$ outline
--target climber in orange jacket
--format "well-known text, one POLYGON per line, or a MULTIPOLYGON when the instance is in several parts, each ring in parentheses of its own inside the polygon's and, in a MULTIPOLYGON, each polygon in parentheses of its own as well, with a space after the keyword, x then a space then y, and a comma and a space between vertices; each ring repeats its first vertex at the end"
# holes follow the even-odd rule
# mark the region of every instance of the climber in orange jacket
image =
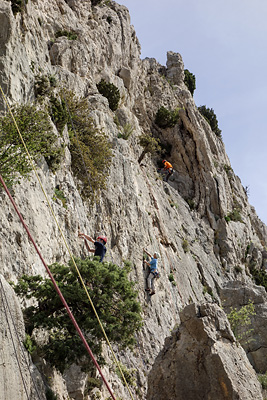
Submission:
MULTIPOLYGON (((163 173, 167 172, 167 173, 164 178, 163 180, 166 182, 168 182, 169 177, 173 174, 173 168, 171 163, 165 160, 163 160, 162 163, 164 164, 163 173)), ((159 171, 162 169, 158 170, 159 171)))

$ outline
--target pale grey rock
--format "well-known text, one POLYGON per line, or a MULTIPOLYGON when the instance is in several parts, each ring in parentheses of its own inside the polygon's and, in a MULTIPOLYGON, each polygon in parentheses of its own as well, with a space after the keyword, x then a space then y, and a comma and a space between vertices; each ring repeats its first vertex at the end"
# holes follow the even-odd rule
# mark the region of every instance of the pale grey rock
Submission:
POLYGON ((20 305, 13 290, 3 277, 4 276, 0 275, 0 340, 1 346, 0 369, 0 400, 26 399, 38 400, 45 400, 44 389, 44 383, 38 371, 32 362, 30 357, 24 346, 25 332, 23 317, 20 305))
POLYGON ((119 74, 123 81, 126 88, 129 89, 130 89, 131 81, 131 72, 128 68, 122 67, 119 73, 119 74))
POLYGON ((184 79, 184 66, 182 58, 180 54, 179 53, 175 53, 171 51, 167 51, 167 68, 166 72, 167 74, 167 78, 170 79, 171 83, 175 84, 176 85, 180 85, 183 83, 184 79))
POLYGON ((235 340, 225 313, 217 305, 205 304, 199 307, 194 304, 188 306, 180 313, 181 325, 173 332, 172 336, 166 339, 164 347, 158 356, 149 374, 147 399, 159 400, 167 399, 171 400, 221 399, 258 399, 262 399, 261 389, 256 374, 250 365, 242 348, 236 344, 235 340))
POLYGON ((73 399, 78 400, 83 400, 84 398, 84 393, 86 385, 87 379, 88 374, 84 372, 81 371, 81 367, 77 366, 78 365, 73 364, 68 370, 64 372, 64 379, 66 383, 69 396, 73 399))
POLYGON ((238 310, 242 307, 247 305, 250 301, 254 304, 255 310, 255 315, 251 316, 251 324, 247 328, 250 332, 246 336, 246 340, 240 342, 245 350, 252 365, 258 373, 265 373, 267 369, 267 339, 266 335, 267 313, 267 295, 264 287, 250 284, 249 285, 239 281, 225 283, 224 285, 220 290, 220 295, 223 306, 226 312, 229 313, 232 307, 238 310))
MULTIPOLYGON (((239 178, 224 166, 230 166, 223 142, 213 134, 208 124, 198 111, 192 98, 183 81, 183 63, 179 53, 168 52, 166 68, 152 58, 140 60, 140 45, 130 21, 128 9, 111 1, 92 7, 90 0, 72 0, 28 1, 25 13, 13 16, 9 2, 1 0, 0 5, 0 17, 2 21, 0 45, 1 84, 11 104, 34 100, 34 81, 37 74, 55 76, 59 86, 63 85, 88 101, 88 115, 94 119, 97 127, 103 129, 112 143, 113 158, 106 189, 100 193, 98 204, 89 205, 80 198, 77 182, 70 169, 71 158, 67 149, 60 169, 53 175, 43 159, 38 165, 38 172, 59 224, 73 255, 86 255, 83 242, 77 238, 78 228, 94 237, 104 233, 108 238, 107 260, 121 264, 125 258, 133 263, 131 279, 135 281, 143 308, 144 326, 138 336, 138 344, 133 355, 129 350, 121 359, 129 368, 138 368, 138 385, 143 394, 146 390, 146 375, 174 325, 180 323, 179 310, 189 303, 220 302, 218 290, 226 282, 238 279, 245 283, 252 282, 247 269, 250 261, 258 268, 265 265, 264 248, 267 241, 267 230, 250 205, 239 178), (152 132, 170 152, 168 157, 176 170, 168 184, 163 184, 157 172, 158 156, 145 155, 142 167, 137 162, 142 150, 138 138, 142 133, 152 132), (146 274, 142 265, 143 247, 161 254, 160 264, 161 278, 156 283, 156 295, 149 300, 144 292, 146 274), (113 83, 119 88, 121 99, 117 112, 120 128, 114 121, 115 114, 109 108, 107 99, 98 92, 96 85, 102 78, 113 83), (155 115, 161 105, 170 110, 180 109, 180 120, 175 127, 163 130, 155 125, 155 115), (233 208, 236 201, 240 204, 243 223, 231 221, 227 224, 224 218, 233 208), (55 39, 55 35, 60 29, 77 32, 78 40, 70 41, 63 37, 55 39), (130 124, 134 129, 130 139, 117 138, 125 124, 130 124), (67 210, 53 195, 58 185, 67 198, 67 210), (247 246, 253 242, 254 252, 247 252, 247 246), (170 282, 170 273, 175 278, 176 286, 170 282), (235 272, 235 266, 240 266, 242 273, 235 272)), ((64 245, 57 223, 53 220, 44 196, 34 175, 13 189, 14 197, 47 264, 67 262, 70 256, 64 245)), ((1 190, 0 261, 0 269, 6 279, 16 281, 24 273, 46 275, 45 271, 5 194, 1 190)), ((51 385, 61 400, 67 398, 66 382, 59 374, 51 373, 51 385)), ((118 397, 127 398, 127 392, 108 362, 105 372, 115 387, 118 397)), ((103 399, 109 397, 104 388, 101 392, 103 399)), ((68 135, 65 129, 64 140, 68 144, 68 135)), ((107 360, 112 359, 107 351, 107 360)), ((261 334, 266 337, 264 329, 261 334)))

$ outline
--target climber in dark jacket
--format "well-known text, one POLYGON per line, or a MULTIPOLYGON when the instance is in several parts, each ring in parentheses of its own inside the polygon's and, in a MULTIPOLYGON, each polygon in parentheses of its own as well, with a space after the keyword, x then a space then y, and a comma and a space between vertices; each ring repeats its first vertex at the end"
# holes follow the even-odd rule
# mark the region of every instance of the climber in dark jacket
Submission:
POLYGON ((80 233, 79 231, 78 236, 79 238, 83 238, 93 243, 94 243, 95 249, 91 249, 88 245, 86 246, 88 250, 89 251, 94 253, 94 256, 99 256, 100 258, 100 262, 102 262, 106 252, 106 248, 105 246, 107 242, 107 238, 103 236, 98 236, 96 240, 92 239, 91 237, 83 233, 80 233))

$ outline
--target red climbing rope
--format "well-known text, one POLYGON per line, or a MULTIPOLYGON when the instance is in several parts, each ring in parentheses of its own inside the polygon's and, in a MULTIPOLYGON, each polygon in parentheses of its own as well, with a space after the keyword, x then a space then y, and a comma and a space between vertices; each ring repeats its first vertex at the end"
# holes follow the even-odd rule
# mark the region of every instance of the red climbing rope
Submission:
POLYGON ((25 222, 14 201, 1 175, 0 176, 0 181, 12 204, 23 226, 27 233, 29 238, 33 245, 51 280, 53 284, 55 289, 59 296, 72 322, 82 341, 94 364, 99 372, 113 400, 117 400, 116 399, 112 391, 101 370, 99 365, 92 352, 87 342, 76 321, 67 303, 51 273, 38 248, 25 222))

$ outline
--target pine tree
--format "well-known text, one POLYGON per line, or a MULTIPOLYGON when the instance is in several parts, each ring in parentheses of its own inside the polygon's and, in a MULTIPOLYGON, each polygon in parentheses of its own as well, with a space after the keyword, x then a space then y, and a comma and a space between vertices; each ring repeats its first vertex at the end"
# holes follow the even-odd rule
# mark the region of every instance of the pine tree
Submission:
MULTIPOLYGON (((122 347, 132 347, 135 342, 134 333, 142 326, 141 309, 140 303, 136 300, 137 296, 133 283, 127 278, 131 268, 127 263, 121 268, 113 263, 101 262, 94 260, 78 258, 75 260, 102 324, 110 341, 117 343, 122 347)), ((39 276, 28 276, 24 275, 14 287, 17 295, 28 298, 34 298, 36 301, 34 306, 27 307, 24 311, 26 331, 31 336, 35 328, 43 328, 49 332, 49 339, 47 343, 39 347, 39 353, 62 373, 65 368, 74 362, 79 363, 81 359, 86 359, 82 366, 86 371, 92 366, 89 359, 84 357, 87 353, 59 297, 56 293, 50 279, 39 276)), ((103 333, 71 260, 68 266, 60 265, 56 263, 49 267, 76 320, 87 339, 92 351, 99 356, 98 362, 102 362, 101 356, 103 333)))

